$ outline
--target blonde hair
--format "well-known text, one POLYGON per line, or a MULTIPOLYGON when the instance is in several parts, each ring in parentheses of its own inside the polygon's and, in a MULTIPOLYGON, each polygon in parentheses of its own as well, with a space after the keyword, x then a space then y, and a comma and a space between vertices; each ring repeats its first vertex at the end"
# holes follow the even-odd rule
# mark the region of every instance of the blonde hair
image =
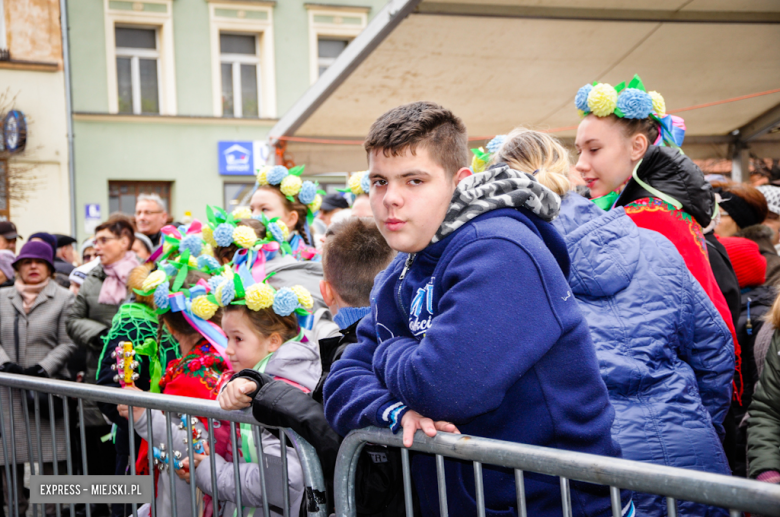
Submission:
POLYGON ((535 177, 539 183, 561 196, 565 195, 572 188, 567 175, 570 169, 569 154, 557 139, 547 134, 524 128, 516 128, 507 135, 504 142, 491 159, 491 164, 504 162, 513 169, 530 174, 536 172, 535 177))

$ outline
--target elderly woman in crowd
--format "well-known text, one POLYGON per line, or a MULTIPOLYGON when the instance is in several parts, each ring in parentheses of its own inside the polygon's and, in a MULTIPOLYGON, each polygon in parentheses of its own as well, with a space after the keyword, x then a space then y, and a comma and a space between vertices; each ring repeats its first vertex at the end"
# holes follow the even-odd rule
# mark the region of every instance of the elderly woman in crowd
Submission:
MULTIPOLYGON (((94 242, 95 251, 100 261, 85 278, 70 312, 67 323, 67 331, 78 347, 78 351, 82 356, 80 367, 85 370, 85 382, 96 384, 99 358, 104 346, 104 338, 108 333, 114 316, 127 296, 127 281, 131 270, 140 264, 131 249, 134 241, 134 229, 129 220, 121 216, 115 216, 97 227, 94 242)), ((98 444, 94 451, 90 450, 88 456, 88 473, 113 475, 115 470, 115 453, 111 441, 103 442, 99 439, 111 432, 111 427, 105 420, 95 404, 89 402, 85 407, 87 443, 98 444)))
MULTIPOLYGON (((68 375, 66 363, 76 348, 65 330, 65 316, 74 299, 74 295, 52 280, 55 271, 50 247, 47 243, 33 241, 24 245, 12 265, 18 276, 13 286, 0 289, 0 371, 43 377, 64 377, 68 375)), ((20 515, 26 511, 28 502, 22 489, 25 462, 40 460, 37 444, 32 445, 34 460, 28 457, 29 447, 23 425, 24 417, 22 405, 27 403, 18 392, 14 392, 13 415, 9 414, 8 409, 11 405, 7 390, 0 390, 5 429, 1 433, 10 438, 10 424, 15 422, 15 442, 7 445, 15 450, 17 489, 16 494, 20 515)), ((36 429, 34 416, 30 413, 31 436, 44 436, 41 442, 45 474, 53 474, 53 449, 56 439, 56 451, 59 473, 64 472, 66 455, 65 430, 62 417, 55 417, 55 437, 50 437, 49 411, 45 409, 41 411, 41 430, 36 429)), ((14 458, 3 458, 3 450, 0 446, 0 457, 3 465, 14 458)), ((46 515, 54 514, 54 505, 46 505, 46 515)), ((48 397, 41 398, 41 408, 48 408, 48 397)), ((10 503, 9 494, 5 493, 5 500, 10 503)))

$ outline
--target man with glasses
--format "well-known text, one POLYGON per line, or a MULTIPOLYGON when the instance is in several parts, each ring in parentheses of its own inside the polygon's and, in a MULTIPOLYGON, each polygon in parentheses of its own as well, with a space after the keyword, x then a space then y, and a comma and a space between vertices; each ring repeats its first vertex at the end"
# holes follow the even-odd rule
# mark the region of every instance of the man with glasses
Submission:
POLYGON ((168 215, 165 203, 158 194, 142 194, 138 196, 135 211, 135 221, 137 230, 141 233, 149 237, 155 247, 159 246, 161 239, 161 229, 167 223, 168 215))

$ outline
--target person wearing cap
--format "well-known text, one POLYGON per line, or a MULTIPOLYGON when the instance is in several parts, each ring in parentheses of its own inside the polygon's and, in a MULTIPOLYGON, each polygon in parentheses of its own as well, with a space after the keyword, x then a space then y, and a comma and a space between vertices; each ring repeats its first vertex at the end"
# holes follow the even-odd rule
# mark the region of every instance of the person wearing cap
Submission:
POLYGON ((94 247, 94 242, 92 236, 83 242, 80 247, 81 262, 84 264, 91 262, 96 259, 97 256, 94 247))
MULTIPOLYGON (((69 376, 67 361, 77 348, 66 332, 65 317, 74 299, 74 295, 53 281, 54 267, 50 246, 44 242, 32 241, 25 244, 12 264, 18 278, 13 286, 0 289, 0 371, 46 378, 65 378, 69 376)), ((63 460, 66 456, 65 426, 61 417, 54 421, 54 440, 48 438, 42 442, 43 452, 44 474, 53 474, 53 449, 56 445, 56 458, 63 460)), ((11 436, 10 423, 23 421, 24 415, 21 397, 14 397, 13 413, 8 412, 11 405, 7 393, 3 390, 0 401, 6 428, 2 429, 3 436, 11 436)), ((16 442, 10 445, 15 448, 17 477, 23 475, 25 462, 29 462, 27 441, 23 434, 16 431, 16 442)), ((22 488, 23 483, 18 483, 17 497, 19 513, 24 515, 29 505, 22 488)), ((43 434, 49 437, 49 422, 42 420, 42 429, 37 429, 34 420, 30 418, 32 436, 43 434)), ((46 505, 46 515, 53 515, 55 511, 54 505, 46 505)), ((66 461, 59 461, 58 466, 59 472, 64 472, 66 461)), ((7 462, 0 449, 0 462, 7 462)))
POLYGON ((73 244, 77 243, 77 240, 71 236, 62 234, 53 234, 57 241, 57 249, 55 259, 55 268, 56 266, 56 262, 58 258, 64 262, 71 265, 74 269, 77 262, 76 252, 73 244))
POLYGON ((14 285, 15 275, 13 265, 16 256, 9 250, 0 250, 0 288, 7 287, 14 285))
POLYGON ((334 215, 342 210, 349 208, 349 204, 345 198, 342 195, 333 193, 335 194, 329 194, 324 197, 321 207, 317 216, 320 219, 328 226, 331 224, 334 215))
POLYGON ((134 232, 135 239, 132 246, 132 250, 142 262, 147 260, 151 255, 155 248, 150 238, 146 235, 140 232, 134 232))
POLYGON ((58 238, 52 234, 44 232, 37 232, 30 236, 29 241, 38 241, 47 243, 52 248, 52 256, 55 272, 54 278, 57 283, 66 288, 68 288, 70 284, 68 276, 74 268, 74 266, 57 257, 58 243, 58 238))
POLYGON ((764 195, 754 187, 743 183, 713 183, 714 190, 720 195, 719 207, 720 211, 720 220, 715 229, 715 233, 720 237, 729 237, 734 236, 747 238, 755 242, 767 262, 765 285, 777 285, 780 280, 780 259, 772 241, 773 237, 773 230, 762 223, 766 220, 769 212, 767 202, 764 195))
POLYGON ((780 187, 772 185, 762 185, 755 188, 763 194, 768 206, 768 215, 762 224, 772 229, 773 233, 772 243, 774 244, 776 250, 780 255, 780 187))
POLYGON ((0 249, 7 249, 16 254, 16 240, 22 237, 18 235, 16 227, 14 223, 10 221, 0 221, 0 249))

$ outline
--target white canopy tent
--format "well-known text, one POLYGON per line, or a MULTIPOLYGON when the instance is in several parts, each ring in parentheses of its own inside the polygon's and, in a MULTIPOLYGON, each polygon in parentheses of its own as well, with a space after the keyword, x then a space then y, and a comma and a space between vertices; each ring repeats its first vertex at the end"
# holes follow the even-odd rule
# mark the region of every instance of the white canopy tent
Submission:
MULTIPOLYGON (((648 89, 661 92, 670 111, 780 89, 780 2, 773 0, 503 0, 396 0, 389 2, 338 59, 271 130, 272 140, 287 141, 287 152, 310 173, 365 169, 365 154, 355 142, 361 140, 377 117, 392 107, 417 100, 433 100, 451 109, 465 121, 471 136, 491 137, 519 125, 553 132, 570 144, 575 131, 579 118, 572 101, 579 86, 595 80, 615 85, 639 73, 648 89), (318 139, 353 141, 342 145, 316 143, 318 139)), ((683 112, 688 127, 684 151, 696 158, 735 158, 735 177, 744 166, 749 152, 761 157, 780 158, 780 133, 774 132, 780 125, 780 92, 683 112)))

